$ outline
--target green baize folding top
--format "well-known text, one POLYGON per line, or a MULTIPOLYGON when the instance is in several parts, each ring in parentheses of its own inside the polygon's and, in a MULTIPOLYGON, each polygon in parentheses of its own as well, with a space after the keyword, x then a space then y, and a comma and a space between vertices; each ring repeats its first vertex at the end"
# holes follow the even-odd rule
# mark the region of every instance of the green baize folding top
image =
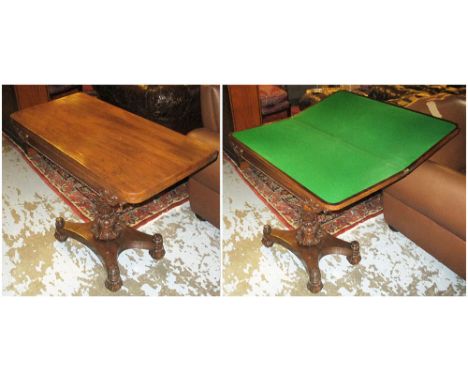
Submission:
POLYGON ((405 169, 457 127, 453 123, 396 106, 377 101, 345 91, 340 91, 328 97, 315 105, 288 119, 233 133, 234 137, 324 201, 330 204, 337 204, 373 186, 405 169))

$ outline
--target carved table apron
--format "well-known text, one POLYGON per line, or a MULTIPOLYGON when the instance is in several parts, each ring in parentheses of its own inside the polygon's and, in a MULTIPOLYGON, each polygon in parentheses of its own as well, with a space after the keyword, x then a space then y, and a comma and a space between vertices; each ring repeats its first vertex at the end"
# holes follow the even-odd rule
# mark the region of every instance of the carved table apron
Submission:
POLYGON ((97 192, 99 197, 94 220, 88 223, 67 222, 60 216, 55 221, 55 238, 63 242, 69 237, 79 241, 93 250, 101 259, 107 271, 106 287, 113 292, 119 290, 122 285, 117 258, 122 251, 131 248, 147 249, 154 259, 161 259, 165 253, 162 236, 158 233, 149 235, 127 226, 121 221, 121 213, 125 205, 142 203, 196 172, 216 159, 217 151, 205 147, 203 143, 168 129, 162 126, 82 93, 76 93, 69 96, 21 110, 11 115, 14 127, 25 151, 32 147, 97 192))
POLYGON ((359 242, 354 241, 349 243, 334 237, 323 230, 317 217, 318 213, 340 210, 391 184, 407 175, 457 134, 459 129, 451 122, 366 98, 346 92, 338 92, 291 118, 230 134, 230 141, 241 167, 251 165, 276 181, 302 201, 301 223, 297 229, 291 231, 274 229, 269 225, 264 225, 262 242, 267 248, 276 243, 290 250, 304 263, 309 276, 307 288, 315 294, 323 288, 318 261, 323 257, 330 254, 344 255, 352 266, 361 261, 359 242))

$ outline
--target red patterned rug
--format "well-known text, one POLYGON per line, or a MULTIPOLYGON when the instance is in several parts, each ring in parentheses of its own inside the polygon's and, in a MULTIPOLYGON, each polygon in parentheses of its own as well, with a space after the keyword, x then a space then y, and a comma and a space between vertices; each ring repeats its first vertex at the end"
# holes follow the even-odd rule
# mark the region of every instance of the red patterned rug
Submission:
MULTIPOLYGON (((244 170, 239 168, 233 159, 225 155, 224 157, 232 164, 236 171, 246 183, 289 229, 298 227, 300 220, 300 201, 293 195, 276 182, 260 171, 250 166, 244 170)), ((327 232, 334 235, 338 235, 364 221, 382 213, 383 206, 380 192, 369 197, 338 212, 330 212, 319 215, 319 218, 327 232)))
MULTIPOLYGON (((40 177, 63 201, 69 205, 75 214, 85 221, 90 221, 94 218, 95 204, 97 195, 91 189, 81 182, 56 165, 44 156, 33 150, 27 154, 11 139, 5 133, 4 135, 13 147, 19 151, 22 156, 31 167, 40 177)), ((184 182, 179 184, 143 203, 125 207, 122 217, 123 221, 128 225, 136 228, 188 200, 187 183, 184 182)))

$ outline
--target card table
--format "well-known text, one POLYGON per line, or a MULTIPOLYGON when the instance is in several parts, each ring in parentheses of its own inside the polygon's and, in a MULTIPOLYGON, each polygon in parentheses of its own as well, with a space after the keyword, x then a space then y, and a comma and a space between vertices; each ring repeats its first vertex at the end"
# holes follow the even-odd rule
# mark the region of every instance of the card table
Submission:
POLYGON ((86 223, 67 222, 60 216, 55 221, 55 238, 61 242, 70 237, 83 243, 95 252, 102 260, 107 271, 106 287, 113 292, 119 290, 122 285, 117 258, 122 251, 131 248, 147 249, 154 259, 161 259, 165 253, 161 234, 148 235, 125 225, 119 218, 125 205, 142 203, 203 168, 216 159, 217 151, 207 147, 203 143, 83 93, 77 93, 65 97, 18 111, 11 116, 15 129, 25 150, 35 149, 94 190, 99 196, 94 221, 86 223))
POLYGON ((340 91, 290 118, 246 130, 235 132, 230 135, 231 143, 242 166, 249 164, 262 171, 287 189, 302 201, 302 219, 299 227, 292 231, 275 229, 268 225, 264 225, 262 242, 267 248, 277 243, 285 247, 298 256, 305 266, 309 275, 308 289, 314 293, 319 292, 323 287, 319 265, 320 260, 324 255, 335 254, 345 255, 352 265, 360 262, 359 242, 355 241, 348 243, 330 235, 322 229, 317 217, 318 213, 340 210, 393 183, 406 176, 458 133, 458 128, 451 122, 344 91, 340 91))

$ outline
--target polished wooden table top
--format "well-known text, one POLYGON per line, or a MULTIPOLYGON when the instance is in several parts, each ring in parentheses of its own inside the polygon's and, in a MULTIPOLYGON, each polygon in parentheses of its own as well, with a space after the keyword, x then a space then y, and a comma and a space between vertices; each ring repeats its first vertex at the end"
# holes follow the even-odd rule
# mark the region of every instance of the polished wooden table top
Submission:
POLYGON ((217 152, 207 147, 201 142, 187 137, 155 123, 83 93, 75 94, 50 102, 27 108, 12 114, 12 118, 28 144, 77 177, 96 190, 105 189, 115 194, 121 202, 132 203, 141 203, 204 167, 217 158, 217 152))

